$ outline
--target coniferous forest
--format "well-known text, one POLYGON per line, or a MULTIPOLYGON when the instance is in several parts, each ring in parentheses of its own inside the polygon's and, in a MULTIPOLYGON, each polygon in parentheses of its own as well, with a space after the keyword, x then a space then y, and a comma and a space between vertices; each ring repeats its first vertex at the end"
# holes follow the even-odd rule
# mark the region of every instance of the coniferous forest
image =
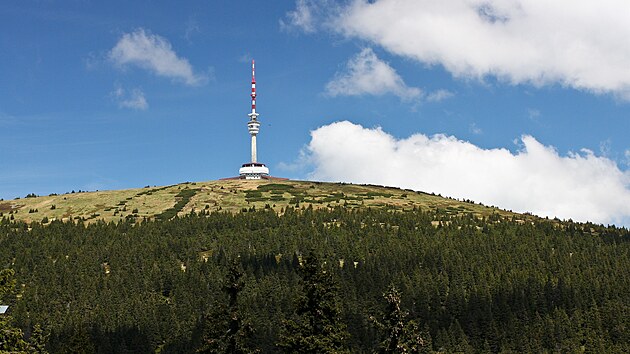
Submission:
MULTIPOLYGON (((340 207, 324 210, 290 207, 278 213, 268 209, 238 213, 206 212, 159 221, 84 224, 54 221, 45 226, 3 220, 0 224, 0 268, 13 270, 3 272, 2 302, 11 308, 0 323, 22 333, 24 351, 66 353, 310 352, 383 353, 397 352, 532 353, 630 353, 630 234, 627 229, 541 219, 526 222, 495 216, 480 218, 469 215, 454 215, 438 211, 393 211, 386 208, 353 210, 340 207)), ((8 343, 3 329, 4 346, 8 343)))

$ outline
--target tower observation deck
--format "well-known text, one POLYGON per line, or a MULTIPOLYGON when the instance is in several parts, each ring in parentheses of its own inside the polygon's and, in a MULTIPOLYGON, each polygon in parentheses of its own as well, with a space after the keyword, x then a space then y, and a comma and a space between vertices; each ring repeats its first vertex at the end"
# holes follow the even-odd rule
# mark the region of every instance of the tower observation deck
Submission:
POLYGON ((243 164, 239 171, 240 178, 249 179, 255 179, 268 178, 269 174, 269 170, 266 165, 257 161, 257 150, 256 139, 260 129, 260 122, 257 120, 259 115, 256 111, 256 91, 255 68, 255 63, 252 59, 252 70, 251 93, 251 113, 248 114, 249 120, 247 124, 249 133, 251 137, 251 162, 243 164))

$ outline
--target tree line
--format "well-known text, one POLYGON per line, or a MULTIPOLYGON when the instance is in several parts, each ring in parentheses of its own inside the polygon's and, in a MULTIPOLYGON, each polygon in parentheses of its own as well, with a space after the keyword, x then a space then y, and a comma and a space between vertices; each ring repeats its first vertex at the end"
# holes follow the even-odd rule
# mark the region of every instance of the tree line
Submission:
POLYGON ((166 220, 110 223, 52 222, 48 225, 25 224, 4 219, 0 222, 0 266, 14 272, 1 299, 10 306, 10 317, 2 317, 2 327, 17 329, 27 343, 45 343, 43 350, 58 353, 84 352, 103 353, 197 352, 301 352, 399 352, 464 352, 469 353, 530 352, 630 352, 630 234, 627 229, 600 225, 540 220, 530 223, 494 216, 483 218, 440 211, 371 209, 350 210, 339 207, 327 210, 290 207, 277 213, 267 209, 236 214, 204 211, 166 220))

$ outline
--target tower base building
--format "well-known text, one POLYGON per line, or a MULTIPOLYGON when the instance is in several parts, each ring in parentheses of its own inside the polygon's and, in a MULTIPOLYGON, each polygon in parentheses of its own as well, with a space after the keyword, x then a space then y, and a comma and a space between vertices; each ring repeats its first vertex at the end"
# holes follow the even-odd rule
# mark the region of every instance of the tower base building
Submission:
POLYGON ((269 170, 265 164, 253 162, 249 162, 251 163, 246 163, 242 165, 242 166, 239 170, 239 177, 242 179, 265 179, 269 178, 269 170))

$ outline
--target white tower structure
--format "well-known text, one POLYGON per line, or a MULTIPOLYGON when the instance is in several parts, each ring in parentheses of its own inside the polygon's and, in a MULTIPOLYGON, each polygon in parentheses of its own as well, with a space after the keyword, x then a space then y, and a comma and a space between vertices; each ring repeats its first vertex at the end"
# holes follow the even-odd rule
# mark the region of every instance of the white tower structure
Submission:
POLYGON ((256 111, 256 92, 255 69, 255 63, 252 59, 252 70, 251 93, 251 97, 252 101, 251 106, 251 113, 249 113, 248 130, 251 137, 251 162, 243 164, 239 171, 240 178, 251 179, 256 179, 267 178, 269 175, 269 169, 263 164, 257 162, 257 155, 256 138, 260 128, 260 122, 257 120, 259 115, 256 111))

